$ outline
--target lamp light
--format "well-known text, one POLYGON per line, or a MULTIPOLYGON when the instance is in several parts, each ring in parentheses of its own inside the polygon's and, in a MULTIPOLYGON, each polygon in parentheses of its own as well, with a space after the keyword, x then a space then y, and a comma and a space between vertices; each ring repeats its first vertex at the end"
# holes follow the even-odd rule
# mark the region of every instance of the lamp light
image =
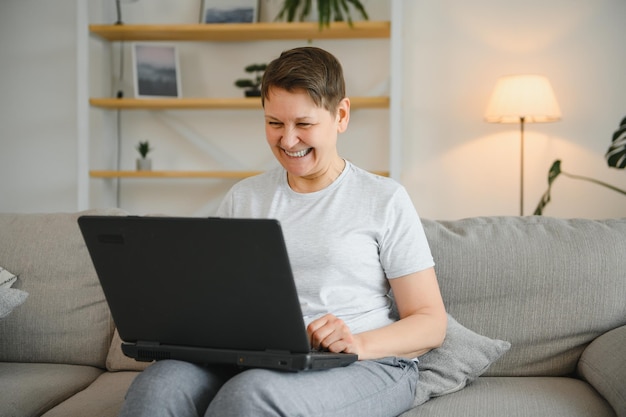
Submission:
POLYGON ((524 123, 536 123, 558 121, 561 117, 561 112, 549 80, 544 76, 532 74, 528 75, 514 75, 500 77, 497 81, 486 110, 484 117, 488 123, 520 123, 520 216, 523 216, 524 184, 524 123))

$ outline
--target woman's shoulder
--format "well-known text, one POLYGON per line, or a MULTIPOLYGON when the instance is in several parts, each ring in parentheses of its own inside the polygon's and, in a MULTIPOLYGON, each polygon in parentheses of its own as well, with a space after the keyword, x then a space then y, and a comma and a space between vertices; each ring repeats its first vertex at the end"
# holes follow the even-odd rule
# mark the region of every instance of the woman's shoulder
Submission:
POLYGON ((281 182, 284 177, 284 169, 281 167, 275 167, 266 171, 243 179, 233 185, 232 190, 237 191, 257 190, 261 187, 268 186, 274 187, 281 182))
POLYGON ((388 193, 392 194, 404 189, 403 186, 392 178, 368 171, 349 162, 349 168, 351 171, 353 181, 363 190, 371 192, 383 193, 387 194, 388 193))

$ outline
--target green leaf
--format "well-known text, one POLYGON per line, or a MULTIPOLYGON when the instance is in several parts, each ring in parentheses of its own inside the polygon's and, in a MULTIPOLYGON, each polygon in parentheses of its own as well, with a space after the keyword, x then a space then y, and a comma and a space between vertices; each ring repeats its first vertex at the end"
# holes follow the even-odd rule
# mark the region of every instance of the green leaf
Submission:
POLYGON ((561 162, 560 160, 556 160, 552 165, 549 171, 548 176, 548 182, 549 186, 551 186, 553 182, 560 173, 561 175, 561 162))
POLYGON ((293 22, 297 9, 300 4, 301 0, 285 0, 282 8, 277 16, 275 20, 281 20, 285 18, 289 22, 293 22))
POLYGON ((547 205, 551 200, 551 188, 554 181, 561 173, 561 160, 557 160, 553 162, 548 173, 548 187, 542 196, 534 212, 534 215, 542 215, 544 210, 547 205))
POLYGON ((151 148, 148 141, 142 142, 140 141, 136 148, 137 150, 140 154, 142 158, 146 158, 147 154, 154 148, 151 148))
POLYGON ((621 194, 626 195, 626 190, 621 189, 610 184, 588 177, 568 173, 561 170, 561 160, 556 160, 551 167, 548 174, 548 188, 542 196, 538 205, 534 213, 536 215, 541 215, 545 207, 551 200, 551 188, 556 178, 561 174, 569 178, 581 180, 596 184, 612 190, 621 194))
POLYGON ((359 0, 346 0, 354 6, 356 10, 358 10, 363 18, 363 19, 368 20, 369 20, 369 17, 364 7, 359 0))
POLYGON ((318 5, 319 25, 321 30, 324 27, 329 27, 330 25, 331 6, 330 2, 333 0, 321 0, 323 1, 318 0, 318 5))
MULTIPOLYGON (((329 27, 331 21, 342 21, 347 20, 350 26, 353 26, 351 14, 352 11, 350 5, 366 20, 370 19, 360 0, 317 0, 318 20, 320 31, 325 27, 329 27)), ((304 21, 310 14, 312 9, 312 0, 284 0, 283 6, 274 20, 285 20, 292 23, 296 18, 300 21, 304 21)))
POLYGON ((252 64, 245 67, 245 72, 251 73, 255 72, 259 72, 263 71, 267 68, 267 64, 252 64))
POLYGON ((626 117, 621 122, 620 127, 613 135, 611 144, 605 155, 609 167, 613 167, 618 169, 622 169, 626 168, 626 117))
POLYGON ((238 87, 243 88, 254 87, 257 85, 252 81, 254 80, 246 79, 240 79, 235 81, 235 85, 238 87))
POLYGON ((309 14, 310 14, 312 6, 312 0, 305 0, 304 6, 301 11, 299 18, 300 21, 304 21, 309 14))
POLYGON ((334 15, 335 13, 334 19, 333 19, 335 22, 344 20, 342 12, 340 3, 342 3, 342 0, 334 0, 333 3, 334 15))

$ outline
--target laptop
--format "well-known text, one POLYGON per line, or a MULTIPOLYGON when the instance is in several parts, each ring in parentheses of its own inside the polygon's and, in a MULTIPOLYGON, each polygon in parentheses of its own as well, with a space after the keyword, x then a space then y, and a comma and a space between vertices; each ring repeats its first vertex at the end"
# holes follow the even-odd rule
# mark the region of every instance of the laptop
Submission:
POLYGON ((348 365, 359 358, 354 354, 311 351, 294 282, 280 223, 271 219, 198 218, 188 217, 80 216, 78 222, 121 339, 123 354, 139 361, 173 359, 204 364, 233 364, 243 368, 258 367, 291 371, 318 370, 348 365))

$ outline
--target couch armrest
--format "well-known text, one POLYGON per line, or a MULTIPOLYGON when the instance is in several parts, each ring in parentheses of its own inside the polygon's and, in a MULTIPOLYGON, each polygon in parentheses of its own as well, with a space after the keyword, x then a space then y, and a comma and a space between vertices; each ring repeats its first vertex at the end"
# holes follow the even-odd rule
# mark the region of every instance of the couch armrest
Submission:
POLYGON ((626 326, 621 326, 598 337, 585 349, 578 363, 578 373, 600 393, 610 404, 614 409, 618 417, 626 417, 626 374, 626 326))

